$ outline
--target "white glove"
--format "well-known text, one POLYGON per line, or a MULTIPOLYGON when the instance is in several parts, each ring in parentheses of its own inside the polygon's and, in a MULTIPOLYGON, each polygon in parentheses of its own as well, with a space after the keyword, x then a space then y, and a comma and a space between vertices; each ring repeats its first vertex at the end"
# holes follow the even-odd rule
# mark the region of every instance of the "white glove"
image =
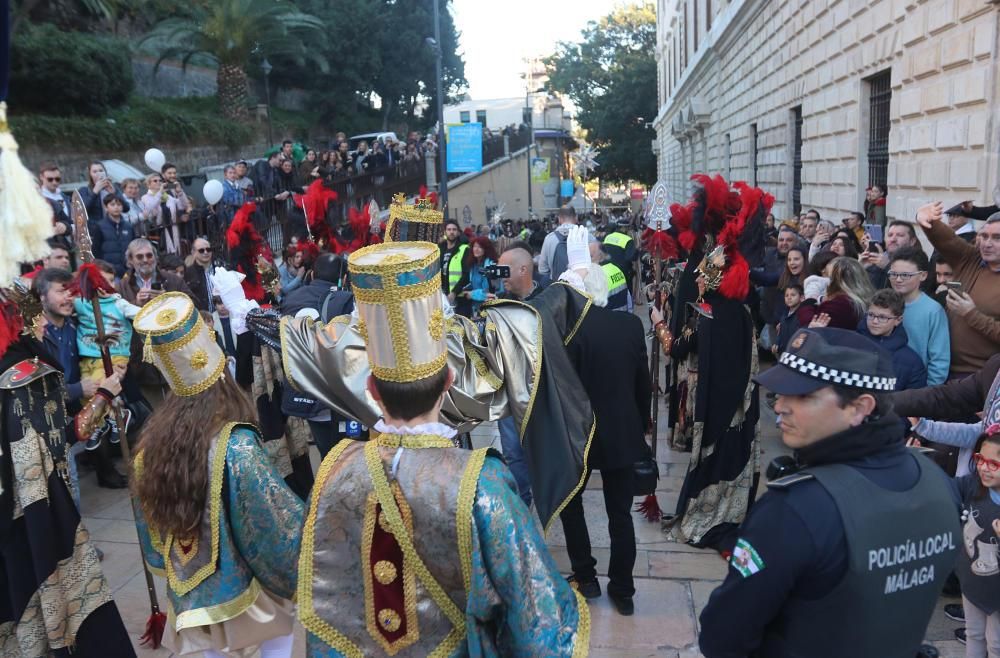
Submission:
POLYGON ((245 275, 234 271, 229 271, 218 266, 212 276, 213 288, 213 293, 219 296, 229 312, 232 332, 237 335, 241 335, 247 331, 245 320, 247 314, 251 309, 260 307, 257 302, 246 298, 241 282, 245 279, 245 275))
POLYGON ((568 270, 576 270, 581 269, 586 270, 591 262, 589 246, 590 237, 586 227, 577 225, 570 228, 567 235, 566 246, 567 252, 568 270))

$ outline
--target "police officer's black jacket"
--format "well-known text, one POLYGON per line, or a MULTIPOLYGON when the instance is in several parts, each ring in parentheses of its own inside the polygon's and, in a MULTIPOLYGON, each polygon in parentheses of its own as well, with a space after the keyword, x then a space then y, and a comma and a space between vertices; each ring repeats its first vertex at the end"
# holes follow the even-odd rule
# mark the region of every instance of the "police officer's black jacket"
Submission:
MULTIPOLYGON (((844 528, 836 503, 824 487, 816 480, 806 480, 784 489, 771 489, 757 501, 740 529, 740 539, 753 547, 764 566, 747 578, 731 564, 726 580, 712 595, 701 615, 700 649, 706 658, 742 658, 766 655, 760 649, 790 600, 818 600, 831 593, 844 577, 848 568, 848 550, 844 528)), ((902 424, 894 413, 834 435, 798 451, 795 456, 804 467, 836 463, 847 464, 880 488, 890 491, 907 491, 917 483, 920 473, 915 456, 904 446, 902 424)), ((960 502, 953 486, 942 471, 937 472, 952 491, 957 519, 960 502)), ((813 648, 797 655, 819 655, 818 647, 813 648)), ((946 573, 935 575, 942 585, 946 573)), ((835 618, 825 623, 836 624, 835 618)))

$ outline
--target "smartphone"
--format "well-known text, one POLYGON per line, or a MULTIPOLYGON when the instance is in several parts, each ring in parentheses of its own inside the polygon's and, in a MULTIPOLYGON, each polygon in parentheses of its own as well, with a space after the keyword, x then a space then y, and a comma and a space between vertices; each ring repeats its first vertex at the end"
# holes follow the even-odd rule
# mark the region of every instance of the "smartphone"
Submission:
POLYGON ((883 227, 878 224, 863 224, 863 229, 869 236, 873 242, 883 242, 883 227))
POLYGON ((950 281, 943 284, 951 290, 955 291, 958 294, 964 294, 964 288, 962 282, 958 281, 950 281))
POLYGON ((153 281, 150 286, 151 290, 162 291, 163 289, 163 283, 160 281, 153 281))

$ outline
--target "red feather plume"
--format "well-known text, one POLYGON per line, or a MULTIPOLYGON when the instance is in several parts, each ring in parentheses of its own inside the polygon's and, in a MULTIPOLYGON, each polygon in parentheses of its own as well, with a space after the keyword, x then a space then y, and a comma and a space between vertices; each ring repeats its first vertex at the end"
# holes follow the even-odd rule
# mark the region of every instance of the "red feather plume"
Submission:
POLYGON ((243 205, 235 214, 226 234, 228 248, 233 249, 239 246, 244 237, 255 243, 260 242, 262 239, 253 226, 252 217, 257 208, 255 203, 251 202, 243 205))
POLYGON ((338 194, 325 186, 323 179, 311 182, 304 195, 295 195, 295 202, 299 207, 303 207, 306 214, 309 229, 315 241, 327 245, 333 244, 334 240, 333 233, 326 219, 327 210, 330 204, 338 199, 338 194))
POLYGON ((308 240, 299 242, 296 251, 303 254, 303 262, 308 263, 314 263, 320 254, 319 246, 315 242, 308 240))
POLYGON ((112 294, 116 292, 113 286, 105 279, 101 270, 94 263, 86 263, 81 265, 70 287, 71 291, 83 299, 89 300, 99 291, 112 294))
POLYGON ((670 259, 677 258, 678 254, 677 244, 671 236, 666 232, 662 230, 658 231, 648 228, 642 233, 641 240, 644 250, 652 254, 655 258, 666 259, 670 259))
POLYGON ((0 358, 4 355, 9 347, 19 339, 20 334, 23 329, 23 319, 16 304, 12 301, 0 299, 0 358))

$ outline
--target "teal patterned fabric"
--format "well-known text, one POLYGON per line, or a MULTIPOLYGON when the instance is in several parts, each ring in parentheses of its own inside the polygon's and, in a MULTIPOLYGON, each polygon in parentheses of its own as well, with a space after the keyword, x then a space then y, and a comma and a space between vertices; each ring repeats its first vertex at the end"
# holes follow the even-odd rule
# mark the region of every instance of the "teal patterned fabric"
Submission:
MULTIPOLYGON (((257 434, 249 428, 239 427, 231 433, 227 448, 225 482, 223 487, 224 517, 220 519, 219 561, 215 572, 187 594, 178 597, 168 586, 168 595, 175 615, 228 602, 245 592, 255 578, 266 589, 278 596, 291 600, 295 592, 298 557, 304 513, 304 504, 286 485, 262 448, 257 434)), ((164 567, 164 557, 154 550, 144 516, 139 512, 136 517, 142 549, 149 565, 161 571, 164 567)))
MULTIPOLYGON (((540 533, 539 526, 517 493, 513 476, 501 460, 488 456, 480 474, 473 512, 472 581, 466 609, 466 639, 452 656, 507 657, 572 656, 578 636, 579 613, 575 594, 558 570, 540 533)), ((316 658, 342 658, 342 654, 328 646, 312 633, 307 632, 307 655, 316 658)))

